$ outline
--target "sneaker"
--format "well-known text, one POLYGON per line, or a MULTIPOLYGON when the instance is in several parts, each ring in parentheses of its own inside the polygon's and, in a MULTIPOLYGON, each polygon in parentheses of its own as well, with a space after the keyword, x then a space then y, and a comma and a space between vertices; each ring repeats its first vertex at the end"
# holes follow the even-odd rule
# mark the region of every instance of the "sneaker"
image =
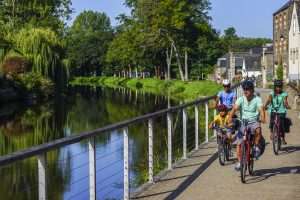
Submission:
POLYGON ((254 155, 257 160, 258 160, 259 157, 261 153, 260 149, 256 146, 255 149, 255 155, 254 155))
POLYGON ((240 171, 241 165, 240 167, 240 162, 239 162, 235 165, 234 169, 237 171, 240 171))

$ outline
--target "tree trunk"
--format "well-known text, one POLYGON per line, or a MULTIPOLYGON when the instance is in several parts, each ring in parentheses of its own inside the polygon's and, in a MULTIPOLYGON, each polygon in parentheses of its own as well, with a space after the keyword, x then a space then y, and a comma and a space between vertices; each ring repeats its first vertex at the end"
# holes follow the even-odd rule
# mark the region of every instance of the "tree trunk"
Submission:
POLYGON ((186 49, 185 52, 185 81, 188 81, 188 54, 186 49))
POLYGON ((132 73, 131 69, 131 65, 129 65, 129 78, 132 78, 132 74, 131 71, 132 73))
POLYGON ((171 45, 170 51, 170 55, 169 53, 169 49, 168 48, 166 52, 167 60, 167 74, 166 79, 169 80, 171 79, 171 67, 173 52, 173 48, 171 45))
POLYGON ((139 78, 138 74, 138 70, 136 66, 135 71, 136 77, 134 78, 139 78))
POLYGON ((184 75, 181 63, 179 54, 175 45, 173 41, 172 44, 172 45, 174 49, 177 60, 177 62, 179 70, 181 80, 184 81, 184 75))

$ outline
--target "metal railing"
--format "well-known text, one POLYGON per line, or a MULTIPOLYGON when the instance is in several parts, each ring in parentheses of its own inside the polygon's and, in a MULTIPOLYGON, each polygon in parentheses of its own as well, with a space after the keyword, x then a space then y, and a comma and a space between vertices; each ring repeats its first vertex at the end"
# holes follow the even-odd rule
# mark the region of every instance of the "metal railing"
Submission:
MULTIPOLYGON (((124 121, 91 131, 84 132, 78 135, 63 138, 48 143, 33 147, 7 155, 0 157, 0 167, 2 167, 28 158, 37 157, 38 175, 38 198, 41 200, 47 200, 47 163, 46 158, 47 152, 80 142, 84 140, 88 140, 88 147, 87 151, 88 155, 88 160, 89 198, 91 200, 95 200, 96 198, 97 185, 96 178, 96 160, 101 159, 96 157, 96 152, 95 137, 101 134, 122 129, 123 137, 123 168, 122 170, 124 179, 123 182, 123 199, 127 200, 130 198, 129 161, 129 141, 128 137, 129 131, 128 127, 131 125, 142 122, 148 122, 148 183, 154 183, 153 147, 154 119, 166 116, 167 120, 167 169, 172 171, 173 160, 172 149, 173 113, 180 111, 182 114, 182 119, 183 141, 182 150, 183 154, 182 159, 186 159, 188 151, 187 146, 187 120, 188 122, 187 108, 194 107, 195 121, 195 150, 199 150, 199 105, 205 105, 205 143, 209 142, 209 131, 208 127, 209 119, 209 102, 215 99, 215 95, 188 103, 155 112, 124 121)), ((232 89, 236 91, 237 96, 241 96, 240 84, 233 86, 232 89)))

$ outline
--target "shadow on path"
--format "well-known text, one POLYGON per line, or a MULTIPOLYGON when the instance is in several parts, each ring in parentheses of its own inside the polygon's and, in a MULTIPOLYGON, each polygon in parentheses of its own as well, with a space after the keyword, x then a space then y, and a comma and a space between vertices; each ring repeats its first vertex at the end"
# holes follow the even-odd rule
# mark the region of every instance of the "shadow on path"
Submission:
POLYGON ((286 146, 288 147, 283 147, 282 150, 283 151, 279 154, 282 155, 288 154, 300 151, 300 146, 286 146))
POLYGON ((246 184, 251 184, 260 182, 265 180, 271 177, 279 175, 290 174, 300 174, 300 166, 295 166, 291 167, 285 167, 270 169, 263 169, 257 170, 253 173, 256 175, 252 178, 248 179, 246 184))
POLYGON ((172 200, 176 198, 188 188, 203 172, 218 158, 218 154, 216 153, 214 154, 213 154, 211 158, 210 158, 202 165, 192 174, 183 182, 179 185, 175 191, 174 191, 164 199, 167 200, 172 200))

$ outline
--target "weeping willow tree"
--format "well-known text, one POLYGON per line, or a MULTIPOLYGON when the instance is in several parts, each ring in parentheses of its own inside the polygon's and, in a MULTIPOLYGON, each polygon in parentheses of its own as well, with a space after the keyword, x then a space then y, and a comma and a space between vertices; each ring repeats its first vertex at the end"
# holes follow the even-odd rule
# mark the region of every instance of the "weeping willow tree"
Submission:
POLYGON ((63 51, 63 47, 62 43, 60 39, 55 32, 49 29, 41 28, 23 28, 16 36, 14 40, 16 47, 20 53, 32 63, 32 71, 35 73, 41 74, 46 77, 55 77, 55 72, 57 67, 62 67, 65 62, 61 57, 63 51))

